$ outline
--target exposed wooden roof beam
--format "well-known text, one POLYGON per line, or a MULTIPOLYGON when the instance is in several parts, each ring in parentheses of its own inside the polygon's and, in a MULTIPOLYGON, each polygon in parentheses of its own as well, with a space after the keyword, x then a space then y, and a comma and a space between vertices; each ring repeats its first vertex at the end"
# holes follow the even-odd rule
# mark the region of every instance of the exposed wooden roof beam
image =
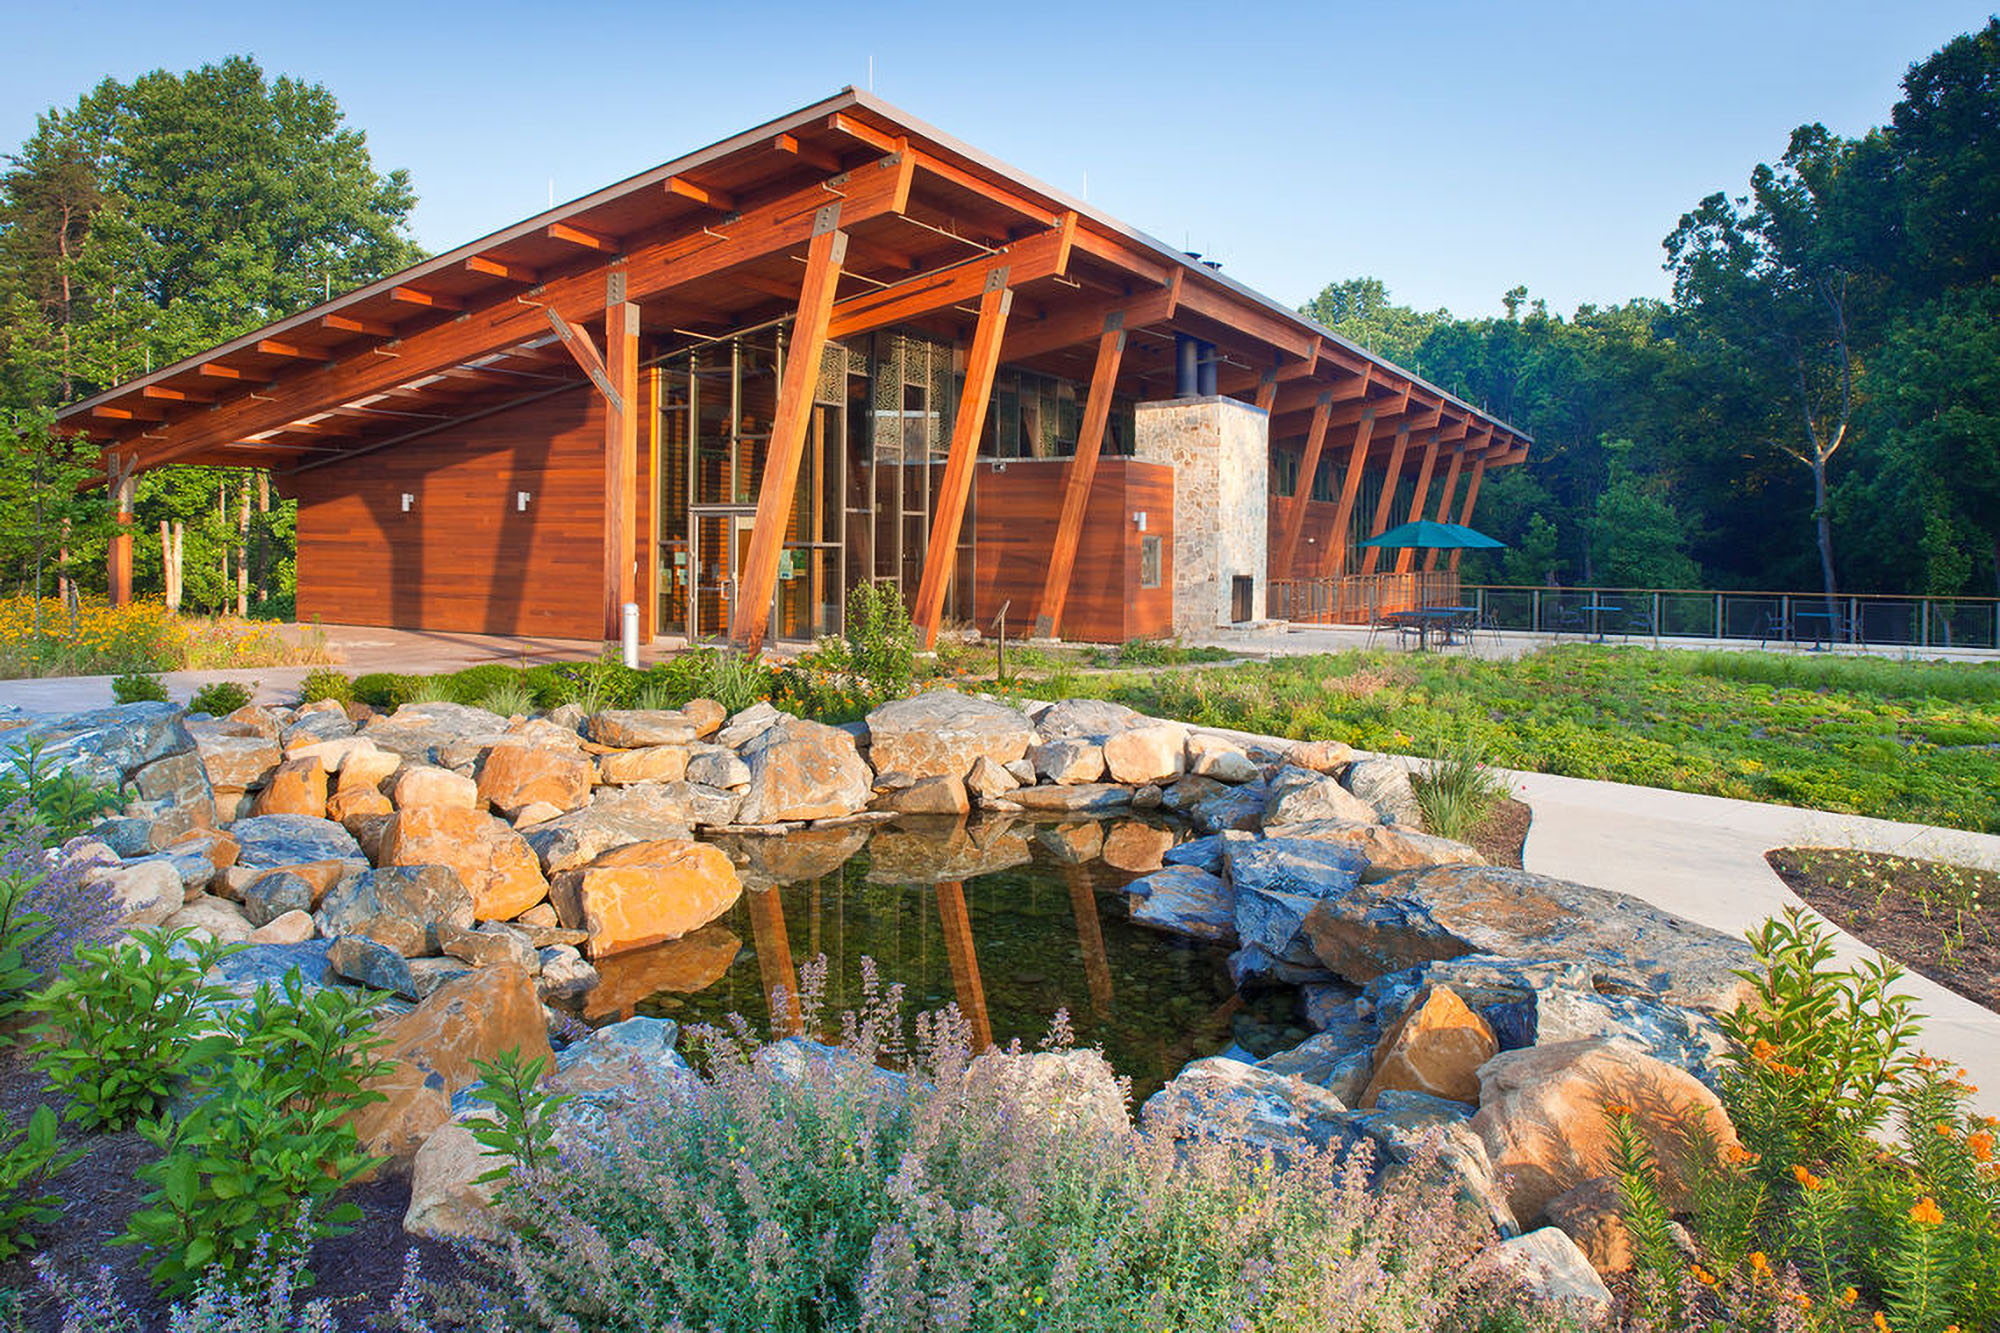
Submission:
POLYGON ((439 310, 456 311, 463 308, 463 302, 455 297, 406 286, 396 286, 387 294, 392 302, 439 310))
POLYGON ((796 135, 782 132, 772 140, 771 146, 774 151, 794 157, 801 163, 824 171, 837 172, 842 168, 838 155, 802 143, 796 135))
POLYGON ((838 339, 899 323, 980 297, 989 288, 988 276, 998 271, 1002 285, 1012 287, 1065 272, 1076 223, 1075 214, 1067 214, 1057 226, 1006 249, 835 303, 826 336, 838 339))
POLYGON ((553 223, 548 226, 547 235, 552 239, 576 245, 602 253, 617 253, 620 247, 618 242, 613 238, 564 223, 553 223))
POLYGON ((331 359, 326 349, 278 340, 264 339, 257 342, 255 350, 260 353, 292 359, 325 363, 331 359))
POLYGON ((680 176, 670 176, 663 182, 665 191, 668 195, 687 199, 710 208, 727 213, 738 211, 736 197, 728 192, 701 186, 680 176))
POLYGON ((164 410, 135 401, 128 400, 127 406, 100 405, 92 408, 90 413, 93 418, 118 422, 140 421, 151 422, 165 421, 167 415, 164 410))
POLYGON ((873 128, 844 113, 836 112, 829 117, 827 127, 835 132, 847 135, 883 153, 899 153, 905 150, 907 140, 891 136, 873 128))
POLYGON ((465 268, 470 272, 526 284, 532 286, 540 281, 539 271, 531 268, 497 260, 484 256, 470 256, 464 262, 465 268))
POLYGON ((386 322, 363 319, 347 315, 329 314, 320 320, 323 326, 331 330, 389 339, 396 336, 395 325, 386 322))
POLYGON ((216 401, 212 395, 159 385, 150 385, 142 387, 141 398, 165 402, 207 404, 216 401))
POLYGON ((207 362, 196 367, 196 374, 201 377, 240 383, 250 383, 263 377, 259 374, 255 374, 218 362, 207 362))
MULTIPOLYGON (((1101 334, 1105 319, 1115 312, 1124 312, 1123 328, 1128 332, 1172 319, 1180 291, 1179 274, 1172 281, 1156 291, 1073 307, 1036 324, 1018 323, 1010 319, 1002 349, 1003 362, 1023 361, 1080 346, 1101 334)), ((1135 348, 1125 351, 1124 361, 1135 364, 1139 357, 1135 348)))

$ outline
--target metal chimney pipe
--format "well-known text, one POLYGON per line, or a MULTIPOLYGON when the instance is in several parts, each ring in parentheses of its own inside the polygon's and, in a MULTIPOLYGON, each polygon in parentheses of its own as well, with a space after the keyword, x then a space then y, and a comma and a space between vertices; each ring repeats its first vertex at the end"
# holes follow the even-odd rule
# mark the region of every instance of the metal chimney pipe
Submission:
POLYGON ((1198 344, 1198 371, 1197 382, 1199 395, 1207 397, 1217 396, 1217 358, 1215 346, 1211 343, 1204 341, 1198 344))
POLYGON ((1187 334, 1177 333, 1175 337, 1176 369, 1176 382, 1175 397, 1180 398, 1195 397, 1199 392, 1199 368, 1201 342, 1187 334))

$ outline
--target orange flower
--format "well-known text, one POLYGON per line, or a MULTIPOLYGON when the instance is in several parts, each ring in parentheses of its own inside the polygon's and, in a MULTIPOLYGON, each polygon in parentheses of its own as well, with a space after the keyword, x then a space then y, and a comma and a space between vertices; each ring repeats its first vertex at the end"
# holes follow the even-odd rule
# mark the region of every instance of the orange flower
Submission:
POLYGON ((1938 1136, 1949 1138, 1953 1133, 1952 1127, 1948 1124, 1941 1123, 1934 1125, 1934 1131, 1938 1136))
POLYGON ((1817 1191, 1823 1183, 1821 1179, 1813 1174, 1803 1165, 1795 1164, 1792 1168, 1792 1173, 1796 1182, 1807 1192, 1817 1191))
POLYGON ((1739 1144, 1732 1144, 1725 1152, 1725 1157, 1730 1163, 1742 1165, 1754 1164, 1760 1160, 1759 1155, 1746 1149, 1739 1144))
POLYGON ((1697 1264, 1690 1267, 1692 1275, 1698 1283, 1707 1286, 1714 1286, 1718 1282, 1715 1277, 1697 1264))
POLYGON ((1618 1117, 1628 1116, 1633 1114, 1634 1109, 1631 1105, 1623 1103, 1606 1103, 1603 1109, 1607 1115, 1618 1117))
POLYGON ((1852 1286, 1847 1286, 1840 1295, 1839 1302, 1844 1306, 1852 1306, 1858 1299, 1858 1290, 1852 1286))
POLYGON ((1754 1273, 1765 1276, 1771 1275, 1771 1270, 1768 1258, 1762 1250, 1752 1251, 1749 1257, 1749 1262, 1754 1273))
POLYGON ((1890 1327, 1882 1312, 1878 1311, 1873 1314, 1872 1324, 1879 1333, 1890 1333, 1890 1327))
POLYGON ((1968 1135, 1964 1143, 1974 1160, 1983 1163, 1992 1159, 1994 1147, 1994 1135, 1987 1131, 1978 1131, 1968 1135))
POLYGON ((1912 1221, 1928 1226, 1940 1225, 1945 1219, 1932 1196, 1925 1196, 1910 1209, 1908 1215, 1912 1221))
POLYGON ((1758 1038, 1752 1049, 1752 1057, 1760 1061, 1769 1061, 1776 1053, 1776 1049, 1767 1039, 1758 1038))

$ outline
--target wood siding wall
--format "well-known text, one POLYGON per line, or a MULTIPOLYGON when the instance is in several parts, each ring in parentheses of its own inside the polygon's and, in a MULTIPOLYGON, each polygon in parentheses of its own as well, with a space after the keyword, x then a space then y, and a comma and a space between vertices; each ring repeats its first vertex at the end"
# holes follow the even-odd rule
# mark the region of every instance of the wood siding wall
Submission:
MULTIPOLYGON (((1065 640, 1103 642, 1171 635, 1173 623, 1173 470, 1169 465, 1123 457, 1100 458, 1085 513, 1064 620, 1056 631, 1065 640), (1141 536, 1160 537, 1162 550, 1160 587, 1140 588, 1141 536), (1131 515, 1146 512, 1147 532, 1140 534, 1131 515)), ((1003 603, 1012 602, 1007 615, 1010 637, 1031 632, 1059 519, 1068 460, 1009 460, 1002 466, 982 459, 975 480, 975 573, 973 618, 984 633, 1003 603)))
POLYGON ((326 622, 596 640, 602 636, 604 411, 599 395, 583 387, 364 456, 281 479, 281 488, 298 498, 298 616, 326 622), (532 493, 525 513, 515 506, 519 491, 532 493), (410 513, 400 509, 404 492, 416 497, 410 513))

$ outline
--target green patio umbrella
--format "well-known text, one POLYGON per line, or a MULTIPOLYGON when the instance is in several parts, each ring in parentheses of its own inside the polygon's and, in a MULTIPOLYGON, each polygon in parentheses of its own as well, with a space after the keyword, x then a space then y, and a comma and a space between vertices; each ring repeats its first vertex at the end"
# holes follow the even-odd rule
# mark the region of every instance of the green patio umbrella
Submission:
POLYGON ((1429 520, 1418 520, 1397 526, 1376 537, 1361 541, 1358 545, 1365 548, 1477 549, 1503 549, 1507 544, 1466 526, 1429 520))

